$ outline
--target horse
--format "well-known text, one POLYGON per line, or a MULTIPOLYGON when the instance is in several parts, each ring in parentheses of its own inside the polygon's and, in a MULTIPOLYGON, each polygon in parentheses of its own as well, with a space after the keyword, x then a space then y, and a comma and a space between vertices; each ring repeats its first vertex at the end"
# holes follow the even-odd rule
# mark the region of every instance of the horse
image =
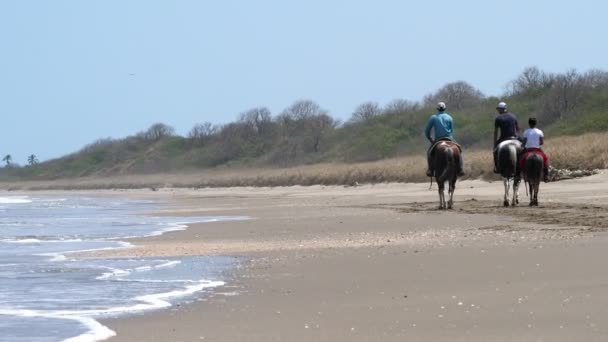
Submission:
POLYGON ((526 158, 524 162, 524 181, 528 183, 530 200, 529 206, 538 206, 538 195, 540 183, 543 178, 544 166, 544 161, 542 156, 537 153, 530 153, 526 158))
POLYGON ((436 143, 434 147, 433 158, 432 157, 435 179, 438 185, 439 201, 439 209, 452 209, 455 186, 458 176, 459 160, 461 151, 459 146, 453 142, 448 140, 444 140, 436 143), (445 193, 445 182, 448 181, 448 188, 449 200, 446 202, 445 193))
POLYGON ((518 161, 518 153, 522 151, 522 143, 518 140, 512 139, 510 140, 506 140, 500 143, 497 147, 497 164, 498 170, 503 179, 504 187, 505 190, 503 204, 506 208, 510 205, 514 206, 519 204, 518 193, 519 184, 521 180, 518 174, 518 169, 517 165, 518 161), (509 200, 511 188, 513 192, 511 202, 509 200))

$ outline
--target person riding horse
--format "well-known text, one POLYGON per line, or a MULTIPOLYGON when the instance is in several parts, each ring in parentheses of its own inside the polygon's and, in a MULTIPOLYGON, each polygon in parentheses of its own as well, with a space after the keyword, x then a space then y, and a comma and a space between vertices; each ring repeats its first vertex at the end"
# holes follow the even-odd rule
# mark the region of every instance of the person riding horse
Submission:
MULTIPOLYGON (((448 140, 456 143, 453 137, 453 120, 450 114, 446 112, 446 104, 440 101, 437 105, 437 112, 430 117, 426 125, 425 132, 426 138, 430 141, 431 145, 427 151, 427 166, 428 166, 426 174, 429 177, 433 177, 434 173, 433 166, 433 158, 435 147, 439 141, 448 140), (433 135, 430 132, 434 130, 433 135)), ((463 167, 462 150, 460 153, 458 169, 458 176, 464 176, 463 167)))
POLYGON ((507 110, 507 104, 504 102, 499 102, 496 108, 498 114, 495 120, 494 136, 493 138, 494 146, 493 151, 494 169, 494 173, 500 173, 500 171, 497 162, 498 147, 501 142, 508 140, 517 140, 520 130, 516 115, 507 110), (500 136, 498 136, 498 131, 500 128, 500 136))
POLYGON ((531 117, 528 122, 530 128, 526 129, 523 134, 524 146, 524 151, 522 156, 519 160, 519 169, 523 171, 524 167, 525 159, 531 154, 535 153, 540 155, 543 159, 543 178, 544 182, 548 182, 548 171, 549 161, 547 155, 543 151, 540 146, 544 144, 544 134, 541 129, 536 128, 537 122, 537 118, 531 117))

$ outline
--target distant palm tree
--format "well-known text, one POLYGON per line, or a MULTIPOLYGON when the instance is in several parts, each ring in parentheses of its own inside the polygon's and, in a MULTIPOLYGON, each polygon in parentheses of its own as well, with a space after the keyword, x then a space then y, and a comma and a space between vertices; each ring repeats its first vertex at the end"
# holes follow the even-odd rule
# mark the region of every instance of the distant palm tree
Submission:
POLYGON ((33 154, 28 157, 28 161, 29 165, 34 165, 38 163, 38 161, 37 157, 33 154))
POLYGON ((7 167, 10 166, 12 160, 12 156, 9 154, 8 154, 1 160, 7 163, 6 164, 7 167))

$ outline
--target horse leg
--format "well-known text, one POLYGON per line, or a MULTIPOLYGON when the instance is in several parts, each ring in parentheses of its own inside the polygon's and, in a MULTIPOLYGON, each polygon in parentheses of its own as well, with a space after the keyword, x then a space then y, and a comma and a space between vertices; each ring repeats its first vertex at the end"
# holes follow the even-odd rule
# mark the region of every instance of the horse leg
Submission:
POLYGON ((533 206, 534 204, 534 184, 532 183, 528 183, 529 195, 530 196, 529 199, 530 199, 529 206, 533 206))
POLYGON ((508 200, 509 196, 509 192, 510 186, 509 178, 503 178, 503 182, 505 190, 504 198, 503 203, 504 206, 507 207, 509 206, 509 202, 508 200))
POLYGON ((449 183, 449 194, 448 209, 452 209, 453 205, 453 197, 455 189, 455 180, 451 180, 449 183))
POLYGON ((540 179, 539 181, 534 187, 534 196, 535 206, 538 206, 538 196, 540 183, 540 179))
POLYGON ((519 186, 520 180, 516 177, 513 180, 513 192, 512 205, 515 206, 520 203, 519 202, 518 198, 519 186))
POLYGON ((444 184, 438 180, 437 181, 438 186, 439 202, 439 209, 444 209, 445 207, 445 201, 444 188, 444 184))

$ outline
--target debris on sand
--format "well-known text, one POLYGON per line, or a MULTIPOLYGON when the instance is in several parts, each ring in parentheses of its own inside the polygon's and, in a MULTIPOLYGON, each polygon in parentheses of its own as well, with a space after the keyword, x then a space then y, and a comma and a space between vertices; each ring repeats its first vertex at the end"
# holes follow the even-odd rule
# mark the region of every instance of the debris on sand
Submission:
POLYGON ((556 181, 577 178, 598 174, 600 172, 599 169, 589 170, 576 170, 560 169, 554 168, 550 166, 549 171, 549 177, 548 177, 550 181, 556 181))

